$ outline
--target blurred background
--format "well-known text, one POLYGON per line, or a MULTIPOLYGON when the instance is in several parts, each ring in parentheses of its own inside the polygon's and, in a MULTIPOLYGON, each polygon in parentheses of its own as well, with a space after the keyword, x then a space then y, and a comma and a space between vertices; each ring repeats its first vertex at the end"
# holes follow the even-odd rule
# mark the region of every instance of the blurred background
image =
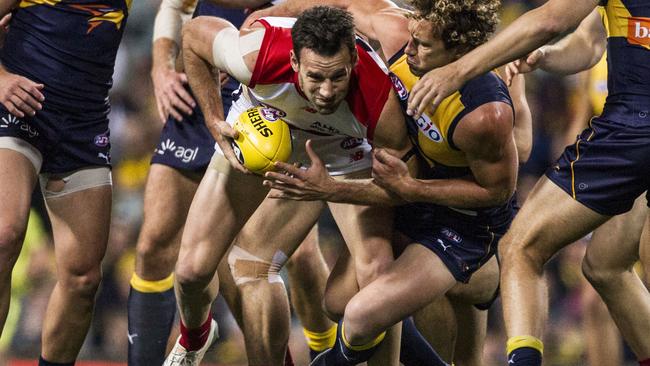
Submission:
MULTIPOLYGON (((125 365, 127 348, 126 303, 130 279, 134 265, 134 249, 142 217, 143 190, 149 165, 162 125, 158 120, 150 77, 152 25, 160 0, 139 0, 133 2, 124 38, 118 55, 111 98, 112 110, 110 115, 114 188, 113 217, 108 251, 103 263, 104 279, 99 293, 93 325, 82 351, 80 365, 125 365)), ((35 193, 34 206, 22 255, 15 268, 10 316, 0 342, 0 365, 35 365, 39 350, 42 317, 53 282, 55 271, 52 242, 40 195, 35 193)), ((534 128, 534 144, 531 159, 521 169, 518 193, 521 204, 536 180, 555 159, 566 145, 574 141, 576 132, 568 126, 587 124, 585 114, 579 112, 587 97, 578 76, 562 77, 539 71, 527 76, 527 96, 532 112, 534 128)), ((584 303, 593 295, 579 269, 587 238, 562 251, 548 266, 551 308, 545 341, 545 359, 548 365, 585 365, 584 303)), ((215 365, 246 365, 242 336, 223 302, 219 299, 214 306, 214 313, 219 322, 222 336, 215 350, 207 355, 206 361, 215 365)), ((504 346, 505 342, 500 302, 490 309, 490 327, 485 349, 487 365, 505 364, 504 346)), ((336 259, 340 239, 331 219, 325 217, 320 232, 320 244, 330 264, 336 259)), ((541 2, 504 0, 502 11, 502 26, 541 2)), ((290 347, 297 365, 307 364, 307 350, 298 321, 294 322, 290 347)), ((627 350, 627 360, 634 361, 627 350)))

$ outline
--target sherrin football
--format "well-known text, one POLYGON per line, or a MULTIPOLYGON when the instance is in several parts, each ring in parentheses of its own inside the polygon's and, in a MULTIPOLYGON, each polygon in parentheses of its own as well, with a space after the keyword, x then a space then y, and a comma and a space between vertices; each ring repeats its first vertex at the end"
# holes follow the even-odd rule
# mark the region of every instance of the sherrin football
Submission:
POLYGON ((243 112, 232 127, 239 132, 237 139, 231 143, 236 156, 241 164, 256 174, 261 174, 274 168, 273 163, 279 161, 287 162, 292 152, 292 141, 289 126, 282 118, 285 114, 281 111, 269 107, 259 106, 250 108, 243 112))

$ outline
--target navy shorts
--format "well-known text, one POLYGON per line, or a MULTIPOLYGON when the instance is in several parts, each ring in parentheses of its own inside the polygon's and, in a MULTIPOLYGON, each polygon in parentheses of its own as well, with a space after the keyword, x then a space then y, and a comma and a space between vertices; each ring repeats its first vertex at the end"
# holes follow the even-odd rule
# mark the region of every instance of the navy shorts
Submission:
POLYGON ((176 169, 196 173, 204 173, 215 151, 215 142, 205 124, 203 115, 198 106, 193 110, 193 114, 189 116, 185 116, 181 122, 176 121, 173 117, 168 118, 161 133, 160 141, 154 152, 151 162, 153 164, 160 164, 172 167, 176 169))
POLYGON ((625 126, 596 116, 592 120, 588 127, 579 135, 575 144, 567 147, 556 163, 547 170, 546 176, 557 185, 579 202, 600 214, 607 215, 616 215, 629 211, 637 197, 650 188, 650 126, 625 126))
POLYGON ((396 230, 407 236, 415 243, 423 245, 438 255, 457 281, 467 283, 473 274, 496 253, 498 242, 507 230, 514 216, 515 209, 509 205, 500 215, 499 219, 488 223, 489 220, 464 214, 445 207, 419 203, 397 207, 395 222, 396 230))
POLYGON ((29 143, 39 151, 44 159, 40 173, 60 174, 66 173, 92 166, 105 166, 110 167, 110 135, 107 116, 103 114, 93 120, 83 113, 56 109, 44 102, 42 110, 38 111, 34 117, 17 118, 0 105, 0 136, 7 136, 21 139, 29 143))

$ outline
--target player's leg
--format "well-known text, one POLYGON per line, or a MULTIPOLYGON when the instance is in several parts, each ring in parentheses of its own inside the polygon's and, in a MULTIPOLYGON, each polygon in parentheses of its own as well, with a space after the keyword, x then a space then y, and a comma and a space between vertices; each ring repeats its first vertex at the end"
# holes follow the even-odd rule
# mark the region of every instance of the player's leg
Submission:
POLYGON ((338 257, 328 277, 323 300, 324 310, 330 319, 337 322, 342 318, 347 304, 352 297, 359 291, 359 287, 355 270, 354 262, 347 247, 343 245, 340 249, 338 257))
POLYGON ((368 360, 377 344, 381 342, 387 329, 441 296, 456 283, 456 280, 438 255, 422 245, 410 245, 386 270, 351 299, 346 308, 343 322, 340 326, 336 346, 328 352, 320 355, 315 361, 315 365, 351 365, 368 360))
POLYGON ((203 348, 211 332, 205 331, 212 328, 209 310, 218 289, 218 278, 215 274, 219 263, 223 259, 236 235, 266 195, 267 189, 262 186, 260 177, 252 175, 245 175, 231 169, 224 157, 216 153, 197 190, 189 211, 183 234, 177 263, 175 269, 175 290, 181 321, 181 337, 167 360, 171 363, 174 358, 184 358, 187 351, 197 351, 203 348), (210 287, 211 281, 217 288, 210 287))
POLYGON ((413 314, 413 324, 417 329, 409 331, 410 325, 409 321, 403 321, 402 340, 402 353, 401 357, 404 363, 404 356, 411 357, 417 350, 409 352, 411 355, 402 355, 412 347, 414 342, 404 338, 411 332, 415 334, 413 337, 417 339, 417 331, 436 352, 442 359, 451 364, 454 357, 454 346, 458 338, 458 330, 456 315, 451 301, 445 296, 441 296, 420 310, 413 314))
POLYGON ((290 291, 290 300, 294 311, 301 322, 310 352, 311 358, 328 348, 332 348, 336 335, 336 323, 328 319, 323 309, 323 298, 329 271, 319 247, 318 238, 318 226, 315 225, 302 243, 290 258, 286 265, 288 275, 290 291))
POLYGON ((57 265, 57 281, 49 300, 42 331, 42 364, 47 364, 43 360, 65 364, 74 362, 83 343, 90 325, 94 304, 95 295, 101 280, 101 261, 105 253, 110 225, 112 190, 110 183, 110 170, 106 167, 84 169, 60 176, 41 176, 42 190, 45 196, 52 225, 57 265))
POLYGON ((266 199, 252 216, 238 235, 228 256, 230 268, 241 295, 243 326, 249 365, 283 365, 285 353, 290 331, 290 313, 286 290, 279 271, 307 235, 318 219, 324 205, 322 202, 306 202, 266 199))
POLYGON ((458 365, 482 365, 483 346, 487 329, 487 309, 496 298, 499 279, 499 268, 497 258, 493 257, 476 271, 467 284, 461 283, 457 284, 447 292, 446 297, 438 299, 433 303, 419 311, 414 317, 420 331, 441 357, 449 362, 453 359, 454 363, 458 365))
POLYGON ((633 209, 625 214, 614 217, 595 231, 587 250, 583 264, 583 271, 586 277, 602 298, 607 305, 609 311, 625 339, 636 355, 643 359, 650 357, 650 342, 647 337, 648 325, 650 321, 650 294, 633 268, 639 257, 639 241, 647 213, 645 198, 640 196, 635 203, 633 209))
POLYGON ((623 351, 621 335, 616 326, 605 304, 590 284, 585 279, 583 287, 581 298, 583 310, 583 318, 582 323, 585 340, 585 356, 587 365, 591 366, 602 365, 619 365, 624 364, 623 359, 623 351))
MULTIPOLYGON (((353 261, 359 288, 363 288, 384 272, 393 261, 393 254, 391 240, 393 236, 392 211, 382 207, 375 207, 330 203, 329 207, 347 245, 353 261)), ((382 344, 377 356, 373 358, 373 362, 390 365, 399 364, 400 331, 397 327, 382 344)))
POLYGON ((14 265, 19 255, 26 230, 32 192, 35 185, 37 174, 34 165, 20 152, 5 147, 4 142, 12 138, 0 137, 0 262, 4 264, 0 268, 0 335, 2 334, 9 307, 11 287, 11 276, 14 265))
POLYGON ((543 276, 543 266, 558 250, 582 237, 608 219, 576 201, 546 177, 542 177, 530 194, 525 204, 517 215, 510 229, 500 242, 499 249, 501 256, 501 287, 506 327, 509 338, 508 343, 509 363, 516 365, 535 365, 541 363, 541 337, 547 313, 547 298, 545 282, 543 276), (564 230, 556 230, 560 226, 564 230))
POLYGON ((180 244, 180 238, 190 204, 198 185, 198 177, 190 177, 169 166, 153 163, 150 168, 144 195, 144 216, 142 226, 136 247, 135 271, 132 277, 128 301, 129 365, 160 365, 164 361, 166 348, 176 310, 176 304, 173 286, 173 272, 180 244))
POLYGON ((643 228, 642 235, 640 241, 640 260, 642 265, 645 281, 646 287, 650 288, 650 209, 646 208, 646 220, 643 228))

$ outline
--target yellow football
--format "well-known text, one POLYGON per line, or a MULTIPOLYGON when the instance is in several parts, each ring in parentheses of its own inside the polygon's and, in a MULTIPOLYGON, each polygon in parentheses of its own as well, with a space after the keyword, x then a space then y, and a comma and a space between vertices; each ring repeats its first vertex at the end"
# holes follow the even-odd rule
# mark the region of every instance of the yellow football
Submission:
POLYGON ((237 139, 232 142, 234 152, 241 164, 256 174, 261 174, 274 168, 273 163, 279 161, 287 162, 292 152, 292 141, 289 126, 282 118, 285 112, 265 106, 251 107, 243 112, 233 126, 239 133, 237 139))

